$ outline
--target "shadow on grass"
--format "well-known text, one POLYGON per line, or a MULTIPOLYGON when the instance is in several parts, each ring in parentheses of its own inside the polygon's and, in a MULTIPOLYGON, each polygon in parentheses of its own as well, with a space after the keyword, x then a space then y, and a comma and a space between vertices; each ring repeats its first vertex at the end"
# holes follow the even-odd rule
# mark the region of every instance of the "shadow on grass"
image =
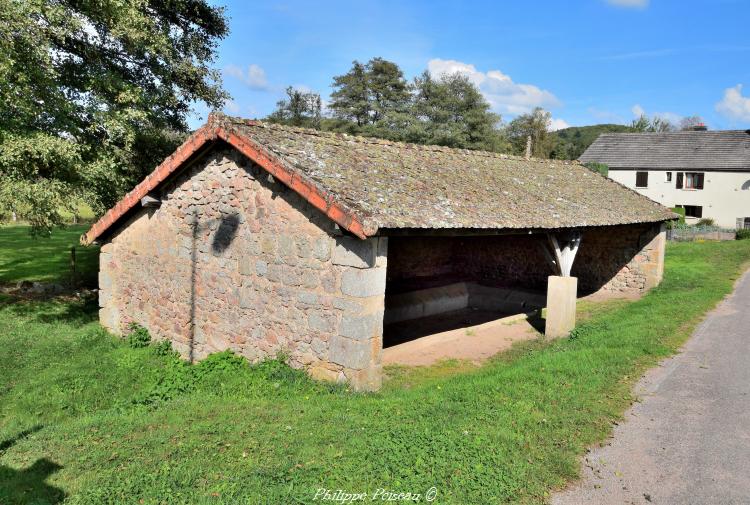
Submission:
POLYGON ((0 453, 5 451, 14 445, 18 441, 23 439, 36 432, 40 431, 44 427, 41 425, 37 425, 18 433, 19 434, 4 441, 0 442, 0 453))
MULTIPOLYGON (((0 465, 0 503, 6 504, 43 504, 48 505, 61 503, 67 496, 62 489, 50 485, 46 481, 52 474, 60 470, 62 466, 46 458, 41 458, 25 469, 18 470, 5 466, 0 465)), ((0 453, 6 451, 19 441, 40 430, 43 427, 39 425, 23 431, 15 436, 0 443, 0 453)))
POLYGON ((6 308, 15 315, 23 317, 31 317, 34 321, 42 323, 64 323, 79 327, 98 320, 98 300, 94 297, 80 299, 52 301, 19 300, 13 296, 0 297, 0 308, 6 308))
POLYGON ((30 233, 30 226, 11 226, 0 226, 0 282, 13 283, 23 280, 50 282, 69 284, 71 280, 70 259, 70 248, 76 246, 78 286, 95 286, 98 268, 98 247, 80 247, 79 236, 86 231, 86 226, 70 226, 60 229, 55 229, 50 236, 33 237, 30 233))

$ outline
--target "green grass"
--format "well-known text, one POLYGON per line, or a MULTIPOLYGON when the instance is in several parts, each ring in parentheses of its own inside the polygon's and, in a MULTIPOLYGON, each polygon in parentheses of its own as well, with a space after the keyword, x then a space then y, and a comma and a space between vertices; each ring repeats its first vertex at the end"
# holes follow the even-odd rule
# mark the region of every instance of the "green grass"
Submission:
POLYGON ((7 298, 0 304, 0 480, 0 503, 49 503, 64 498, 66 503, 311 504, 318 488, 342 489, 351 492, 375 492, 379 487, 398 492, 423 493, 435 485, 438 493, 434 503, 544 503, 549 492, 577 476, 579 459, 589 445, 605 438, 631 400, 630 387, 645 369, 676 350, 705 313, 727 293, 750 256, 750 241, 669 245, 666 277, 661 286, 639 301, 595 310, 569 339, 527 342, 477 368, 450 361, 430 368, 388 370, 394 376, 378 394, 354 394, 335 386, 317 383, 273 360, 253 367, 224 353, 191 367, 153 346, 134 348, 108 335, 94 321, 95 303, 18 302, 7 298))
POLYGON ((81 274, 79 280, 86 285, 95 284, 97 271, 98 247, 82 247, 79 243, 80 236, 88 229, 88 225, 72 225, 59 229, 54 229, 50 236, 31 236, 30 227, 21 225, 0 225, 0 283, 12 283, 21 280, 66 283, 70 282, 71 273, 70 266, 70 247, 76 246, 76 269, 81 274))

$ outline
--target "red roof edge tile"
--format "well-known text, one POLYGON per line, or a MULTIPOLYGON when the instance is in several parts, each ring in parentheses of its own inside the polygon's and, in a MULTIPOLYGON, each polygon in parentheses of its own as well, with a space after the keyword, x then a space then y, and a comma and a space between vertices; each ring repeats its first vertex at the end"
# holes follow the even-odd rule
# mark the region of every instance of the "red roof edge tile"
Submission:
POLYGON ((217 139, 225 141, 268 172, 275 178, 297 193, 314 207, 322 212, 343 228, 361 239, 365 239, 377 232, 377 228, 368 225, 347 205, 335 201, 333 197, 322 190, 305 176, 285 164, 274 155, 253 140, 221 124, 220 115, 211 114, 206 124, 197 130, 171 155, 140 183, 102 216, 80 239, 81 245, 90 245, 100 237, 128 212, 139 204, 141 199, 156 188, 171 175, 181 168, 185 162, 205 145, 217 139))

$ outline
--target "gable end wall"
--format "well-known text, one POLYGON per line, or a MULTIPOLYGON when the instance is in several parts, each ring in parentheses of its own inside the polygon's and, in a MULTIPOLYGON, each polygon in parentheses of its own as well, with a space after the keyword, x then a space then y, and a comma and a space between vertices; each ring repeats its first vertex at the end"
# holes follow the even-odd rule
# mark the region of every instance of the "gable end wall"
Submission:
POLYGON ((162 189, 162 205, 156 209, 141 209, 102 246, 100 262, 100 320, 105 327, 121 335, 132 322, 146 327, 156 339, 167 339, 187 359, 198 360, 214 352, 230 349, 254 362, 284 352, 292 366, 307 368, 314 377, 350 382, 358 389, 374 389, 380 386, 380 355, 382 348, 382 320, 387 248, 387 238, 360 239, 343 235, 331 220, 235 150, 214 150, 162 189))

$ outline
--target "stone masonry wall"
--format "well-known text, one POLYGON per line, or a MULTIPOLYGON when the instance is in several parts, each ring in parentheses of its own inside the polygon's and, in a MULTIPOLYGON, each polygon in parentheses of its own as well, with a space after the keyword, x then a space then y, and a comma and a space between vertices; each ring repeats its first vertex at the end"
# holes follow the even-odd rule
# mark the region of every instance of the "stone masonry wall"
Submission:
POLYGON ((666 232, 663 224, 642 224, 595 228, 584 231, 580 247, 572 269, 571 275, 579 278, 579 293, 592 293, 598 291, 610 293, 644 292, 658 285, 663 277, 666 240, 666 232))
POLYGON ((100 318, 103 325, 116 333, 123 333, 131 321, 145 326, 156 339, 168 339, 185 358, 196 360, 227 348, 254 361, 285 352, 293 366, 307 368, 313 377, 350 382, 358 389, 377 389, 381 379, 382 325, 387 249, 387 238, 360 239, 343 235, 335 224, 235 150, 215 150, 164 188, 160 208, 139 210, 101 249, 100 270, 100 318))

